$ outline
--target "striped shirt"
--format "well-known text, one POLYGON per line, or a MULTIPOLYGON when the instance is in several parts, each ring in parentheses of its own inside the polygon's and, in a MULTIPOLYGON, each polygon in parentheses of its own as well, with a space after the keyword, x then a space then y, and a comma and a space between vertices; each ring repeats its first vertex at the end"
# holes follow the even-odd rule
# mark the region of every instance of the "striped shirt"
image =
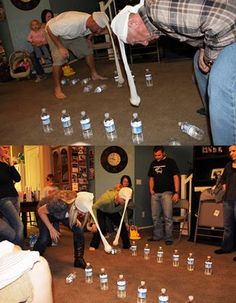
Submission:
POLYGON ((182 42, 185 42, 193 46, 203 48, 205 49, 205 59, 214 61, 224 47, 236 42, 236 0, 154 0, 145 0, 145 5, 138 11, 143 20, 149 32, 154 32, 153 25, 156 27, 155 33, 162 35, 168 35, 182 42))

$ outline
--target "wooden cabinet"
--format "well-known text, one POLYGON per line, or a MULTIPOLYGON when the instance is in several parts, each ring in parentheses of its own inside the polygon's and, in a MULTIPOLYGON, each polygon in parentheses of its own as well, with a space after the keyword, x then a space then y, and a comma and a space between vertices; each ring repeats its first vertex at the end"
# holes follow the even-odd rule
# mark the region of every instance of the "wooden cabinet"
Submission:
POLYGON ((84 146, 59 146, 52 149, 53 174, 54 174, 56 181, 56 185, 61 189, 68 189, 78 191, 84 190, 88 191, 89 178, 91 179, 90 174, 89 176, 88 171, 92 170, 91 162, 93 166, 93 161, 91 161, 91 151, 90 147, 84 146))

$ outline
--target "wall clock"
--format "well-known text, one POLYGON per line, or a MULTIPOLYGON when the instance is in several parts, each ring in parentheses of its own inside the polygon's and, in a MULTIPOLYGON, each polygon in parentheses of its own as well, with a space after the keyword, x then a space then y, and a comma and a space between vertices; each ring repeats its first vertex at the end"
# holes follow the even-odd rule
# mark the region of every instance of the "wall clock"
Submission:
POLYGON ((24 10, 31 10, 33 9, 39 4, 40 0, 11 0, 12 4, 19 9, 24 10))
POLYGON ((117 173, 123 170, 126 166, 128 162, 128 157, 126 151, 120 147, 116 146, 108 146, 103 152, 101 156, 101 164, 105 170, 111 173, 117 173))

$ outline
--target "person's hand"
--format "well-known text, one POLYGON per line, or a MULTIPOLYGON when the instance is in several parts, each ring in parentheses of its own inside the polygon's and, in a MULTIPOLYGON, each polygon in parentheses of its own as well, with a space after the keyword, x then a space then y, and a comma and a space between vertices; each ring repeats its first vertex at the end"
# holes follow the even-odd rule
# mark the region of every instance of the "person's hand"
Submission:
POLYGON ((93 36, 93 34, 90 34, 87 38, 87 40, 89 48, 92 48, 93 46, 94 41, 93 36))
POLYGON ((80 221, 80 220, 77 219, 76 224, 77 227, 81 227, 82 225, 80 221))
POLYGON ((172 197, 172 201, 175 203, 177 203, 179 200, 179 194, 178 193, 174 193, 172 197))
POLYGON ((154 190, 150 190, 150 194, 153 195, 155 194, 154 190))
POLYGON ((210 67, 205 64, 204 60, 204 56, 205 52, 204 49, 200 49, 198 62, 200 70, 205 73, 208 73, 210 71, 210 67))
POLYGON ((63 47, 59 48, 59 51, 63 58, 66 59, 69 57, 69 53, 68 49, 67 49, 63 47))
POLYGON ((94 223, 91 228, 91 232, 95 233, 96 231, 97 233, 97 228, 95 223, 94 223))
POLYGON ((60 231, 59 233, 53 226, 49 231, 50 232, 50 236, 53 241, 57 243, 59 239, 61 234, 60 235, 60 231))
POLYGON ((122 205, 126 202, 125 201, 123 198, 119 197, 119 194, 116 198, 115 203, 118 204, 122 205))

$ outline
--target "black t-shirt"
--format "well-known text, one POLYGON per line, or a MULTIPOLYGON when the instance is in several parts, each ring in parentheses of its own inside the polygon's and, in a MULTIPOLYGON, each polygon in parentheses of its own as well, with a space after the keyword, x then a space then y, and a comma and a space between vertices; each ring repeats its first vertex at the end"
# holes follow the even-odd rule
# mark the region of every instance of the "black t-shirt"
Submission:
POLYGON ((14 186, 14 182, 18 182, 22 179, 21 178, 18 172, 14 166, 10 166, 7 164, 3 162, 0 162, 0 200, 1 198, 10 197, 14 197, 18 196, 18 194, 14 186))
POLYGON ((228 201, 236 201, 236 169, 232 167, 232 163, 230 161, 225 167, 220 182, 222 184, 226 184, 226 190, 223 200, 228 201))
POLYGON ((154 179, 154 189, 155 193, 162 193, 166 191, 170 191, 175 192, 173 176, 175 175, 179 175, 179 170, 176 163, 173 159, 167 157, 159 161, 155 160, 151 163, 148 174, 149 177, 153 177, 154 179))

